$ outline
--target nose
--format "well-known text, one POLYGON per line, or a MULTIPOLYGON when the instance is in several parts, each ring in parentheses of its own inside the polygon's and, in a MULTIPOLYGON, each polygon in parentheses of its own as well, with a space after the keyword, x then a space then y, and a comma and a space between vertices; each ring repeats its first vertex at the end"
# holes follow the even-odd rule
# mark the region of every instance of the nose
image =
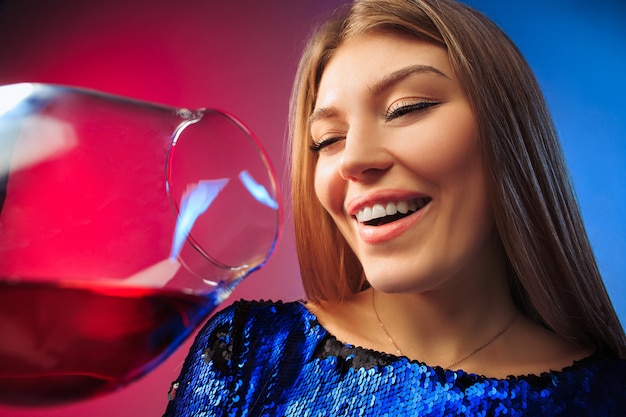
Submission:
POLYGON ((393 158, 390 152, 385 146, 380 134, 371 129, 351 129, 346 137, 339 164, 339 173, 343 179, 353 181, 359 181, 361 182, 373 179, 385 172, 393 165, 393 158))

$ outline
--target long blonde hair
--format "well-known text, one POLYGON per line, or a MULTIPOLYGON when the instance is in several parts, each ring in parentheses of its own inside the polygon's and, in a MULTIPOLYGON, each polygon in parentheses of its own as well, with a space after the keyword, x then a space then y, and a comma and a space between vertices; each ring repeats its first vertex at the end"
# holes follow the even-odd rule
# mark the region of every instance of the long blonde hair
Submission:
POLYGON ((345 39, 375 30, 395 31, 446 48, 454 71, 477 119, 481 152, 496 224, 507 258, 512 294, 519 308, 534 321, 580 345, 590 346, 603 353, 626 358, 626 338, 603 283, 585 230, 554 126, 541 91, 531 70, 514 44, 492 21, 466 5, 450 0, 357 0, 314 33, 304 51, 299 65, 291 102, 292 197, 297 246, 303 285, 308 298, 315 301, 336 302, 367 287, 360 263, 315 195, 313 184, 316 156, 307 149, 311 141, 308 124, 323 71, 334 52, 345 39))

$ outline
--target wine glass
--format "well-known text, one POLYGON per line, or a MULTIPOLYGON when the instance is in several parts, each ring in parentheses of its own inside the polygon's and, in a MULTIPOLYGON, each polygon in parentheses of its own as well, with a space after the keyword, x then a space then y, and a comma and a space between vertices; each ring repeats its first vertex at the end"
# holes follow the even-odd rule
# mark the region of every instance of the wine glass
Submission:
POLYGON ((0 403, 27 406, 58 404, 90 398, 116 390, 150 371, 174 351, 209 315, 247 275, 265 264, 275 247, 281 224, 281 209, 274 172, 260 144, 246 128, 233 117, 219 110, 174 108, 79 88, 35 83, 0 85, 0 403))

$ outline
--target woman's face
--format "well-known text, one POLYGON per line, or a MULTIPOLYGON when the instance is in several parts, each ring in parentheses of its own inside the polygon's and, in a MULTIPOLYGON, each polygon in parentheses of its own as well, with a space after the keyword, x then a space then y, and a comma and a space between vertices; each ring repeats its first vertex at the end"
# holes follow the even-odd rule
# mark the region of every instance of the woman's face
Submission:
POLYGON ((452 70, 445 49, 393 34, 377 32, 352 38, 340 46, 323 73, 310 125, 315 151, 319 152, 315 175, 315 192, 321 203, 329 213, 362 264, 368 281, 376 288, 390 292, 421 292, 443 288, 468 277, 484 277, 501 259, 478 146, 476 120, 452 70))

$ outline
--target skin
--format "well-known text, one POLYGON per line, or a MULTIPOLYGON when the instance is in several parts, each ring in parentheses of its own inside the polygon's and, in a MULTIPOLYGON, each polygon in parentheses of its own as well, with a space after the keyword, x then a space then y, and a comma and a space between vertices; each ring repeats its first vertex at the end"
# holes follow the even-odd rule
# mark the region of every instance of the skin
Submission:
POLYGON ((446 367, 488 341, 514 319, 513 325, 491 345, 459 364, 464 370, 497 377, 559 369, 588 354, 526 320, 516 309, 510 297, 505 268, 505 260, 493 219, 478 144, 476 121, 469 104, 456 80, 445 50, 440 47, 389 33, 374 32, 345 41, 334 54, 323 74, 310 124, 312 137, 319 154, 315 175, 316 195, 354 251, 372 288, 338 304, 309 305, 328 331, 344 342, 393 354, 397 352, 382 330, 373 312, 371 291, 375 292, 376 307, 385 327, 405 356, 431 364, 446 367), (354 216, 365 207, 410 200, 424 206, 409 216, 387 224, 375 226, 361 224, 354 216))

